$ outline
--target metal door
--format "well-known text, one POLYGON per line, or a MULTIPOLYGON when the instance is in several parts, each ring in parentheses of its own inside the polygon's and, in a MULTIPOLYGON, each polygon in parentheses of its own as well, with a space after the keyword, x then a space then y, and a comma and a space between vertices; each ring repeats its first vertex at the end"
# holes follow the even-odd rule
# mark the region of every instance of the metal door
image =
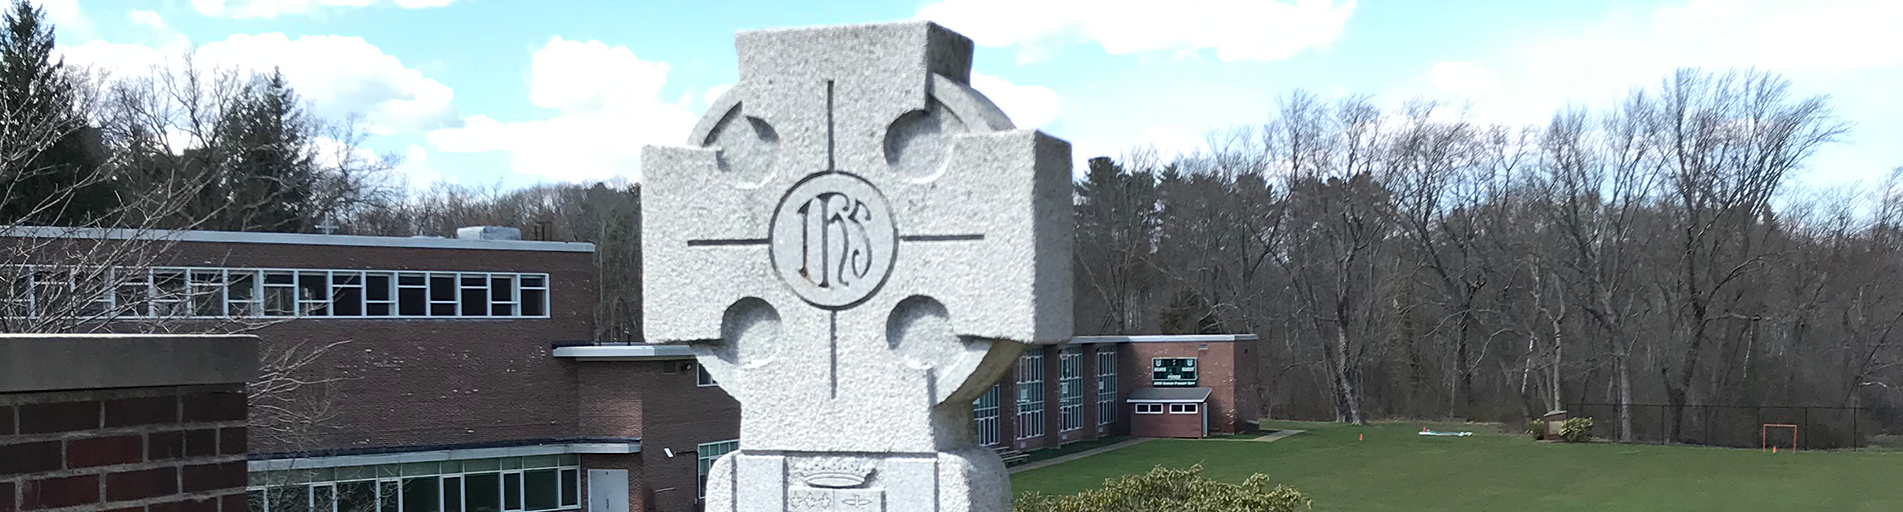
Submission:
POLYGON ((588 473, 588 512, 629 512, 628 493, 629 486, 628 471, 619 469, 603 470, 590 469, 588 473))

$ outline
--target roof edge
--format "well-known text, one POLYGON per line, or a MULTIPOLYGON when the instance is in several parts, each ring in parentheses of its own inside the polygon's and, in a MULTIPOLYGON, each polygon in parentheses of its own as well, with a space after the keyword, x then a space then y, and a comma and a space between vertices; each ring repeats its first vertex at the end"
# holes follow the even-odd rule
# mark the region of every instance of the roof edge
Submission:
POLYGON ((451 238, 407 237, 213 231, 40 226, 15 226, 0 229, 0 238, 56 238, 118 240, 141 240, 212 243, 240 243, 294 245, 406 248, 529 251, 593 253, 597 249, 593 243, 507 240, 470 240, 451 238))
POLYGON ((1071 343, 1078 344, 1111 343, 1197 343, 1251 341, 1257 341, 1260 336, 1253 334, 1197 334, 1195 335, 1115 335, 1093 336, 1077 336, 1072 338, 1071 343))

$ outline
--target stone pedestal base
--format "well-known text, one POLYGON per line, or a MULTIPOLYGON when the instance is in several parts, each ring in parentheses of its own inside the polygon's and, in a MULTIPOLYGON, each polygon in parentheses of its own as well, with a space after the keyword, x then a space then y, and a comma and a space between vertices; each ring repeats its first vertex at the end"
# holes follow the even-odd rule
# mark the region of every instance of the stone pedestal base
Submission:
POLYGON ((736 451, 715 461, 707 477, 706 512, 1009 512, 1008 473, 994 452, 976 446, 953 452, 914 454, 886 454, 736 451))

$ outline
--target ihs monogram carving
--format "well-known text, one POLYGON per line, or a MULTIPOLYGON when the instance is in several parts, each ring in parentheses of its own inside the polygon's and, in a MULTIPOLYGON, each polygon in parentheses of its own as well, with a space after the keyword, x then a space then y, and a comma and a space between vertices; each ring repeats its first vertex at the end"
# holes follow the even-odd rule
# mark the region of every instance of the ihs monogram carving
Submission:
POLYGON ((863 178, 843 172, 829 171, 808 176, 792 187, 782 199, 771 222, 769 246, 774 267, 781 279, 804 300, 820 308, 835 309, 853 306, 877 291, 890 273, 896 253, 897 233, 891 210, 882 194, 863 178))

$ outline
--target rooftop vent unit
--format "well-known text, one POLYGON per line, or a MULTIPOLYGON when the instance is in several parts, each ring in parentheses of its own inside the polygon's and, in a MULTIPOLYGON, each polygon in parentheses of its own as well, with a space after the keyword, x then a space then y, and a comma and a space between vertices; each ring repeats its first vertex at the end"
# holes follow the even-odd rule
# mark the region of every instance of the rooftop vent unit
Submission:
POLYGON ((519 228, 496 226, 472 226, 457 229, 455 238, 466 240, 500 240, 517 241, 521 240, 521 232, 519 228))

